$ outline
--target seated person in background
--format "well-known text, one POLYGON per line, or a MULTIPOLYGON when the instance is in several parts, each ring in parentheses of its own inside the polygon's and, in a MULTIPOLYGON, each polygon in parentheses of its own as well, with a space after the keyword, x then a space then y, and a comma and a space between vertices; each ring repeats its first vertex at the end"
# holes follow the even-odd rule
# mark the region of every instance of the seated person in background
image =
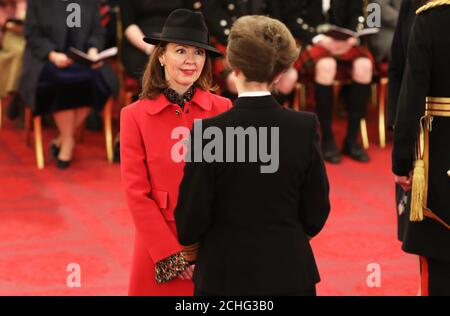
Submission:
POLYGON ((15 119, 18 115, 23 103, 17 91, 17 85, 22 65, 22 61, 25 44, 23 33, 23 27, 22 22, 25 18, 26 4, 26 0, 4 0, 0 2, 0 55, 0 98, 8 97, 9 103, 7 112, 9 119, 15 119))
POLYGON ((341 156, 336 144, 332 129, 333 84, 338 70, 338 65, 348 72, 352 82, 349 91, 349 98, 347 103, 348 121, 348 126, 342 152, 357 161, 364 162, 369 161, 369 156, 357 141, 361 119, 365 117, 371 92, 370 84, 372 79, 373 63, 373 58, 367 48, 361 46, 357 38, 352 37, 345 41, 338 41, 319 33, 318 26, 328 23, 356 31, 364 28, 363 5, 363 0, 288 0, 280 2, 280 15, 296 38, 301 42, 304 47, 296 66, 299 71, 304 72, 311 70, 314 74, 316 110, 321 124, 322 140, 322 150, 325 160, 332 163, 337 163, 341 162, 341 156))
POLYGON ((55 158, 59 168, 67 168, 70 164, 75 146, 75 133, 84 121, 91 107, 102 109, 110 95, 118 96, 118 80, 109 64, 100 62, 91 67, 76 63, 67 56, 68 48, 73 47, 86 52, 94 58, 103 49, 104 41, 104 30, 100 23, 99 1, 80 1, 81 11, 84 16, 80 27, 70 27, 67 23, 68 18, 67 3, 59 0, 29 0, 25 24, 26 50, 25 48, 23 69, 19 85, 19 90, 27 105, 31 107, 34 115, 53 114, 59 133, 58 137, 52 141, 52 153, 55 158))
MULTIPOLYGON (((114 47, 118 47, 117 36, 117 14, 116 7, 118 7, 117 0, 100 0, 100 11, 101 25, 106 29, 104 49, 106 49, 114 47)), ((86 120, 85 126, 88 130, 93 131, 103 131, 103 121, 100 113, 94 108, 90 112, 86 120)), ((117 67, 117 64, 113 64, 114 70, 117 74, 119 70, 117 67)))
POLYGON ((221 94, 226 97, 233 99, 236 97, 237 93, 233 75, 226 62, 226 48, 228 37, 232 24, 240 17, 249 14, 250 4, 241 0, 219 0, 215 1, 206 1, 203 11, 210 33, 212 43, 216 48, 224 54, 224 58, 215 58, 213 66, 214 78, 215 82, 219 84, 222 90, 221 94))
MULTIPOLYGON (((247 15, 267 15, 275 18, 279 18, 279 0, 216 0, 214 1, 206 1, 204 7, 203 11, 209 27, 213 43, 222 53, 226 54, 226 48, 228 36, 232 25, 237 18, 247 15)), ((214 63, 214 79, 222 87, 222 95, 233 99, 237 96, 237 92, 232 73, 225 61, 226 57, 216 59, 214 63)), ((274 87, 279 93, 275 95, 281 104, 288 100, 291 93, 295 87, 298 77, 296 69, 293 67, 286 71, 274 87)))
POLYGON ((380 5, 381 9, 381 28, 379 29, 379 33, 370 36, 369 41, 371 51, 373 54, 376 61, 379 62, 386 61, 390 60, 390 50, 399 14, 399 11, 403 0, 373 0, 372 2, 380 5))

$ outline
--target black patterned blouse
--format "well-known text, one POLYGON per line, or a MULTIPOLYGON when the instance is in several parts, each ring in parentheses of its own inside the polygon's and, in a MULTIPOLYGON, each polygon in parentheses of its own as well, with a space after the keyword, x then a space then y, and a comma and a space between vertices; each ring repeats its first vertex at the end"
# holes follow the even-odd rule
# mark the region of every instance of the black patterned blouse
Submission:
POLYGON ((184 108, 185 102, 187 102, 191 101, 195 93, 196 89, 196 85, 194 84, 181 96, 174 90, 170 88, 163 89, 163 93, 167 99, 171 102, 175 104, 178 104, 183 110, 184 108))

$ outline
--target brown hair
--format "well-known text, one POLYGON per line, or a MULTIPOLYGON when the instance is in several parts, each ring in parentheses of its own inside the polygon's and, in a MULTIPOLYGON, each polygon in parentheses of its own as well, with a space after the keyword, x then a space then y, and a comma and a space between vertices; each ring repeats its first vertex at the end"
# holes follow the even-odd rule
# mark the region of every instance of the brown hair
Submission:
MULTIPOLYGON (((164 69, 160 63, 159 58, 166 50, 167 43, 162 42, 156 46, 151 55, 142 79, 142 91, 140 95, 140 99, 151 98, 149 99, 154 99, 166 88, 168 88, 168 83, 165 77, 164 69)), ((212 76, 212 63, 211 58, 206 51, 206 60, 201 74, 196 83, 198 87, 205 91, 213 91, 217 88, 213 85, 212 76)))
POLYGON ((265 82, 272 83, 276 76, 289 69, 298 57, 300 51, 293 36, 287 27, 283 23, 278 20, 264 16, 252 15, 239 18, 234 24, 229 35, 227 50, 227 59, 231 68, 236 68, 242 71, 248 81, 265 82))

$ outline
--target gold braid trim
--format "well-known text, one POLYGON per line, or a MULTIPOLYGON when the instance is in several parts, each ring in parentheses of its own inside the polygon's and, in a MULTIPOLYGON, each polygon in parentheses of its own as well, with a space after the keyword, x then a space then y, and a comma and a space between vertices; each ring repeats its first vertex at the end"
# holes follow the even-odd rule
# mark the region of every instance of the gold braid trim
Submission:
POLYGON ((430 9, 440 6, 445 5, 450 5, 450 0, 432 0, 432 1, 420 7, 416 12, 416 14, 419 14, 430 9))
POLYGON ((181 245, 182 249, 183 256, 185 257, 187 261, 192 262, 193 262, 196 260, 198 251, 200 244, 199 242, 191 245, 181 245))

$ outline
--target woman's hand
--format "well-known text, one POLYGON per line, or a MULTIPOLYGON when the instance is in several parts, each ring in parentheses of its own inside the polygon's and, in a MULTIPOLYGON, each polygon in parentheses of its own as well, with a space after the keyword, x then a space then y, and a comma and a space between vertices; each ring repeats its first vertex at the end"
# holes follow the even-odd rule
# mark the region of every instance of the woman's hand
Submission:
POLYGON ((178 279, 183 280, 192 280, 193 274, 195 267, 195 265, 192 265, 190 266, 178 276, 178 279))
MULTIPOLYGON (((93 47, 88 50, 88 54, 91 58, 95 59, 98 58, 98 49, 93 47)), ((104 65, 103 61, 98 62, 91 65, 91 68, 95 70, 103 66, 104 65)))
POLYGON ((55 67, 62 68, 66 68, 73 64, 73 60, 69 58, 66 54, 53 51, 51 52, 50 52, 48 57, 50 62, 51 62, 57 66, 55 67))

